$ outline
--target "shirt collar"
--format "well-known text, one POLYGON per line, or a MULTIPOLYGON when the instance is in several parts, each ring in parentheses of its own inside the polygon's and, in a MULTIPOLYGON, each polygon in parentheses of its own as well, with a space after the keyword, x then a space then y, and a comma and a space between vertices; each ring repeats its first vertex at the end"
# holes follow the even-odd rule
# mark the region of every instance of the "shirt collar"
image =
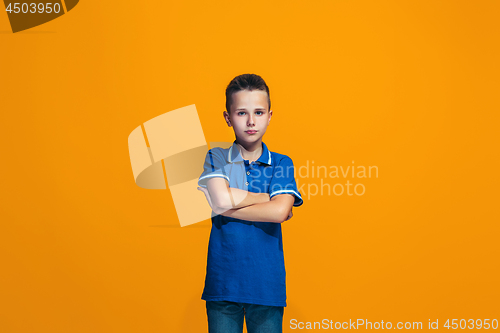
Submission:
MULTIPOLYGON (((228 162, 230 163, 239 162, 243 162, 243 158, 239 152, 237 145, 236 140, 234 140, 232 145, 229 149, 228 156, 228 162)), ((268 149, 264 142, 262 142, 262 152, 261 156, 255 161, 262 163, 260 164, 263 164, 271 165, 271 153, 268 149)))

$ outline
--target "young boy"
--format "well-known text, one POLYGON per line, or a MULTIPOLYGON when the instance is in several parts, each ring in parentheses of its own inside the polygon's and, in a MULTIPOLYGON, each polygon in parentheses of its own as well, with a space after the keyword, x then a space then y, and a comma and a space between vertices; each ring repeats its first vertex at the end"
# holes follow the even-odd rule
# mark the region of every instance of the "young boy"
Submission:
POLYGON ((236 138, 229 149, 213 148, 207 154, 204 165, 204 170, 198 181, 198 189, 203 191, 213 211, 211 232, 209 242, 205 286, 202 296, 206 303, 209 333, 242 333, 245 317, 248 333, 261 332, 282 332, 282 322, 286 298, 285 272, 281 224, 292 217, 292 206, 301 206, 303 202, 296 185, 292 159, 285 155, 269 151, 262 140, 271 119, 269 88, 260 76, 253 74, 244 74, 233 78, 226 90, 226 110, 223 115, 228 126, 233 128, 236 138))

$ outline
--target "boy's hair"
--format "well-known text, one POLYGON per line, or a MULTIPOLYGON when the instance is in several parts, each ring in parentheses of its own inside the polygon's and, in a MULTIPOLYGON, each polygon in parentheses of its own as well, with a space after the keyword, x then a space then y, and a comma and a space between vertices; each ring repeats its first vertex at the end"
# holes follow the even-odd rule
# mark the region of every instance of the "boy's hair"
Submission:
POLYGON ((259 75, 253 74, 242 74, 232 79, 226 89, 226 111, 230 114, 230 107, 232 103, 232 94, 242 90, 250 90, 248 91, 257 90, 267 91, 269 111, 271 107, 270 95, 268 87, 264 80, 259 75))

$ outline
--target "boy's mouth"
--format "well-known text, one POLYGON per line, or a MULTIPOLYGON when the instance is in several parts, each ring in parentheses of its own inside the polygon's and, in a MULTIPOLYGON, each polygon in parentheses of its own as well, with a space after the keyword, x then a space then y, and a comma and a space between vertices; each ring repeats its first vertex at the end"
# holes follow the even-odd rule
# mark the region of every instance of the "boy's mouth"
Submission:
POLYGON ((248 134, 254 134, 258 131, 254 130, 253 130, 244 131, 248 134))

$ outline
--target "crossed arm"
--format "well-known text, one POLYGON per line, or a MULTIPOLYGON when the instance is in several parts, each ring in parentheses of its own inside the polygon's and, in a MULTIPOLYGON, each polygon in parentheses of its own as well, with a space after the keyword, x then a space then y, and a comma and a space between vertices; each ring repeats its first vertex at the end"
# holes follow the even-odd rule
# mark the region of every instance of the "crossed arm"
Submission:
POLYGON ((215 177, 208 180, 207 184, 207 188, 198 187, 205 195, 213 211, 217 214, 255 222, 267 222, 282 223, 292 217, 292 209, 294 201, 294 196, 290 194, 285 194, 277 195, 270 199, 269 193, 255 193, 235 188, 230 188, 227 180, 219 177, 215 177))

